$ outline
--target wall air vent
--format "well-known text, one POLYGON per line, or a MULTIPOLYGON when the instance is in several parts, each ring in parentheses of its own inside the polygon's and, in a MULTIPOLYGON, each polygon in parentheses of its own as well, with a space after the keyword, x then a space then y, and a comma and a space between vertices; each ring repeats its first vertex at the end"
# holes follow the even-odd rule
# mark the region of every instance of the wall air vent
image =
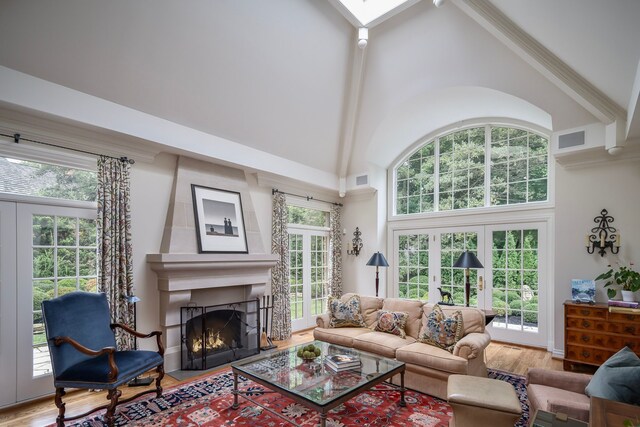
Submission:
POLYGON ((558 148, 562 149, 584 145, 585 145, 585 131, 576 132, 560 135, 558 137, 558 148))
POLYGON ((356 184, 357 186, 366 185, 368 184, 368 175, 362 175, 356 177, 356 184))

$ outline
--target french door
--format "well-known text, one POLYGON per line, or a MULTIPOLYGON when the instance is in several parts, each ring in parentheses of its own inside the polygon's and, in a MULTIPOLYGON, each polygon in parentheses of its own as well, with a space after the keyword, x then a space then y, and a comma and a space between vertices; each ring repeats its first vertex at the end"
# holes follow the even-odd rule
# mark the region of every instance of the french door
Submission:
MULTIPOLYGON (((465 278, 464 271, 453 267, 461 253, 467 250, 472 251, 482 261, 484 257, 484 249, 482 228, 474 227, 458 227, 452 228, 405 230, 395 232, 395 274, 397 286, 397 295, 402 298, 421 299, 434 303, 442 300, 442 293, 449 293, 454 303, 462 306, 465 300, 464 291, 465 278)), ((471 290, 470 297, 470 306, 484 308, 484 289, 476 285, 484 273, 473 269, 470 273, 471 290)))
POLYGON ((502 341, 543 347, 547 347, 546 296, 546 224, 541 222, 501 225, 401 230, 394 231, 394 294, 403 298, 422 299, 434 303, 441 301, 444 292, 449 293, 455 305, 464 305, 464 270, 453 266, 462 252, 466 250, 472 251, 483 265, 483 269, 470 269, 470 306, 493 310, 497 315, 488 328, 493 339, 502 341))
POLYGON ((8 405, 49 394, 54 391, 51 375, 51 364, 44 330, 40 305, 43 300, 53 298, 75 290, 96 291, 97 276, 96 213, 95 208, 68 207, 12 202, 0 202, 0 361, 8 374, 0 390, 0 406, 8 405))
POLYGON ((16 266, 16 204, 9 202, 0 202, 0 366, 4 367, 2 385, 0 389, 0 407, 13 404, 17 401, 16 390, 16 384, 17 378, 15 369, 17 356, 16 351, 16 266))
POLYGON ((321 230, 289 227, 289 273, 291 316, 292 327, 293 331, 309 328, 315 325, 316 316, 325 313, 328 294, 328 252, 329 238, 328 231, 321 230))

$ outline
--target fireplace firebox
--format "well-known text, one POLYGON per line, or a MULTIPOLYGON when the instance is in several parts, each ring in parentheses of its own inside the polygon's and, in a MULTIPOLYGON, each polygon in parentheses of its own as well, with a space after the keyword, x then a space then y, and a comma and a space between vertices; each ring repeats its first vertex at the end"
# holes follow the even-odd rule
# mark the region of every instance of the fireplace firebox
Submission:
POLYGON ((181 370, 204 370, 250 356, 258 354, 260 350, 259 299, 246 301, 208 306, 189 305, 181 308, 181 370))

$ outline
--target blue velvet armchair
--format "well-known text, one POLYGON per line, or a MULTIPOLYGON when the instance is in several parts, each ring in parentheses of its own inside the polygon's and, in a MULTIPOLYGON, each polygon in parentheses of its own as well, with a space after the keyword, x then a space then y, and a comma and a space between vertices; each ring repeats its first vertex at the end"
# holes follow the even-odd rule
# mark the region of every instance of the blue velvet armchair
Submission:
POLYGON ((125 403, 147 393, 155 392, 158 398, 162 395, 161 381, 164 375, 164 348, 162 344, 160 331, 155 331, 149 334, 142 334, 124 325, 111 323, 109 306, 105 295, 85 292, 74 292, 57 298, 42 302, 42 311, 50 354, 56 391, 55 402, 59 410, 57 425, 64 426, 64 422, 82 417, 102 409, 107 409, 104 419, 108 426, 113 426, 115 419, 115 410, 118 403, 125 403), (108 390, 107 398, 109 403, 72 417, 65 417, 65 404, 61 401, 65 393, 64 388, 99 389, 108 390), (140 350, 120 351, 116 350, 115 333, 117 327, 139 338, 157 337, 158 352, 140 350), (154 367, 158 373, 154 388, 148 389, 119 402, 121 392, 117 388, 154 367))

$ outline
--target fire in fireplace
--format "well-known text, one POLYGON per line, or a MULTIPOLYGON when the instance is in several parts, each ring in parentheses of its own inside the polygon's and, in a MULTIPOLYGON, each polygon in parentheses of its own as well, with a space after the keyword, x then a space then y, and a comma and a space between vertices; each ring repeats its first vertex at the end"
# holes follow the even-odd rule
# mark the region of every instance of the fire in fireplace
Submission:
POLYGON ((181 308, 181 340, 182 344, 181 361, 182 370, 202 370, 207 369, 259 353, 259 301, 255 300, 208 306, 189 305, 181 308))

